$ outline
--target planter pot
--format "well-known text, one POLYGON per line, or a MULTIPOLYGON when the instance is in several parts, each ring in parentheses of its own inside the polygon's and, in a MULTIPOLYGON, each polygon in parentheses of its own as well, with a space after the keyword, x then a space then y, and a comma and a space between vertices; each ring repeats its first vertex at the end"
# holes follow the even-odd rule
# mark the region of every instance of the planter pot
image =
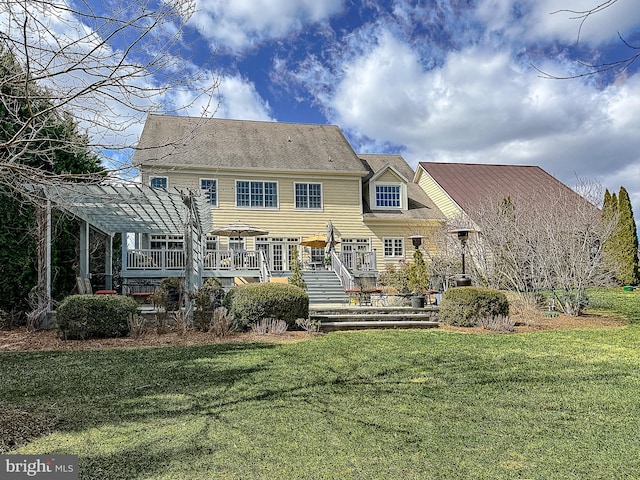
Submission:
POLYGON ((421 296, 412 296, 411 299, 411 304, 412 308, 424 308, 425 304, 425 299, 424 295, 419 295, 421 296))

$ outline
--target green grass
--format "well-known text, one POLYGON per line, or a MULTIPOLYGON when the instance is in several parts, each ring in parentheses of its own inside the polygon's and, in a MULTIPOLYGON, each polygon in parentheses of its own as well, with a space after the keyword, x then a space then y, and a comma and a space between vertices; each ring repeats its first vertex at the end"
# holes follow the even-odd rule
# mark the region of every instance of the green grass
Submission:
POLYGON ((612 312, 622 316, 632 323, 636 324, 640 324, 640 289, 630 292, 626 292, 620 287, 616 288, 596 288, 588 290, 589 305, 589 309, 597 311, 612 312))
POLYGON ((640 325, 620 329, 580 330, 503 335, 465 335, 433 330, 334 333, 292 345, 256 344, 160 348, 154 349, 0 354, 0 404, 58 417, 55 431, 20 448, 15 453, 79 454, 82 479, 509 479, 640 479, 640 325))

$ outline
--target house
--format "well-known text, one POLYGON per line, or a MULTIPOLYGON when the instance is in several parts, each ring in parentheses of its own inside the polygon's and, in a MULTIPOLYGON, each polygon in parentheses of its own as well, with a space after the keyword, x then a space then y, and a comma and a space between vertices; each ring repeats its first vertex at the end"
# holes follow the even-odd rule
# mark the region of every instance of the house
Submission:
MULTIPOLYGON (((290 274, 296 253, 306 269, 323 269, 326 265, 338 275, 344 288, 375 282, 378 273, 388 265, 412 258, 414 248, 411 237, 424 235, 441 224, 444 218, 442 212, 414 180, 414 170, 398 155, 357 155, 337 126, 149 115, 133 161, 140 169, 143 184, 158 189, 199 190, 210 205, 213 230, 203 241, 203 276, 213 276, 228 284, 239 281, 265 281, 290 274), (320 242, 314 246, 305 246, 305 238, 326 237, 329 227, 336 241, 331 252, 320 242), (235 224, 252 226, 253 232, 236 231, 225 235, 225 228, 235 224)), ((142 234, 136 236, 135 244, 125 253, 122 274, 123 279, 149 279, 181 275, 183 259, 183 238, 179 235, 142 234)))

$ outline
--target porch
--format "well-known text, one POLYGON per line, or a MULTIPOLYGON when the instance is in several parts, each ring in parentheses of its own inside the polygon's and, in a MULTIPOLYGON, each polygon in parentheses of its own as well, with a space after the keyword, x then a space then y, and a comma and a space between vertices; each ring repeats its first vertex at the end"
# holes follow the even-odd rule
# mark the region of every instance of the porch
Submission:
MULTIPOLYGON (((284 262, 281 256, 269 256, 270 250, 264 249, 252 250, 214 249, 204 249, 202 253, 202 276, 222 279, 239 277, 267 283, 273 277, 290 275, 293 262, 293 250, 289 248, 289 255, 284 262)), ((154 279, 183 276, 186 266, 186 252, 181 249, 123 249, 121 277, 125 279, 154 279)), ((301 248, 298 252, 298 259, 304 271, 334 271, 345 291, 358 286, 360 277, 373 278, 377 277, 376 251, 352 251, 344 252, 332 251, 327 261, 310 261, 314 258, 301 248)))

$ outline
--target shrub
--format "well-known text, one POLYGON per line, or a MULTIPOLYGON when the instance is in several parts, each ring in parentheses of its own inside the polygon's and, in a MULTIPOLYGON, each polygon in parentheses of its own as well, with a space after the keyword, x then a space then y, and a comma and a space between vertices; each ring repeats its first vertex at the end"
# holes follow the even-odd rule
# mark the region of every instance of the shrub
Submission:
POLYGON ((271 318, 265 318, 261 320, 250 325, 251 331, 257 334, 263 335, 268 334, 272 334, 277 335, 282 334, 286 332, 288 328, 288 324, 284 320, 280 320, 271 318))
POLYGON ((64 299, 56 310, 56 327, 64 339, 85 339, 97 337, 114 337, 125 336, 129 334, 129 325, 130 317, 138 312, 138 304, 134 299, 122 296, 100 295, 74 295, 64 299))
POLYGON ((458 326, 476 326, 481 319, 501 316, 506 317, 509 313, 509 304, 505 294, 495 290, 473 287, 458 287, 449 289, 444 293, 439 314, 440 321, 446 324, 458 326))
POLYGON ((490 331, 500 333, 511 333, 515 331, 515 321, 509 317, 505 316, 498 316, 494 317, 487 317, 479 320, 478 325, 483 328, 490 331))
POLYGON ((251 323, 257 322, 265 318, 274 318, 286 321, 289 327, 293 327, 297 318, 308 318, 309 306, 309 297, 303 289, 289 284, 269 283, 255 283, 233 287, 225 299, 225 304, 228 300, 230 306, 229 311, 241 329, 246 330, 251 323))
POLYGON ((381 286, 394 289, 396 293, 409 293, 410 291, 409 287, 410 267, 408 263, 401 261, 399 264, 398 268, 390 264, 387 265, 385 271, 379 275, 378 282, 381 286))
POLYGON ((234 326, 232 321, 228 314, 228 310, 224 307, 219 307, 214 310, 213 314, 208 331, 217 337, 225 337, 229 335, 234 330, 234 326))
POLYGON ((224 290, 219 281, 214 278, 210 278, 205 281, 203 285, 194 292, 191 297, 195 304, 196 309, 194 313, 194 326, 201 331, 208 331, 210 328, 213 314, 216 309, 222 306, 222 300, 224 296, 224 290))
POLYGON ((153 295, 151 295, 150 300, 159 308, 165 311, 175 311, 180 309, 183 303, 184 288, 182 279, 177 277, 168 277, 161 280, 153 295))

